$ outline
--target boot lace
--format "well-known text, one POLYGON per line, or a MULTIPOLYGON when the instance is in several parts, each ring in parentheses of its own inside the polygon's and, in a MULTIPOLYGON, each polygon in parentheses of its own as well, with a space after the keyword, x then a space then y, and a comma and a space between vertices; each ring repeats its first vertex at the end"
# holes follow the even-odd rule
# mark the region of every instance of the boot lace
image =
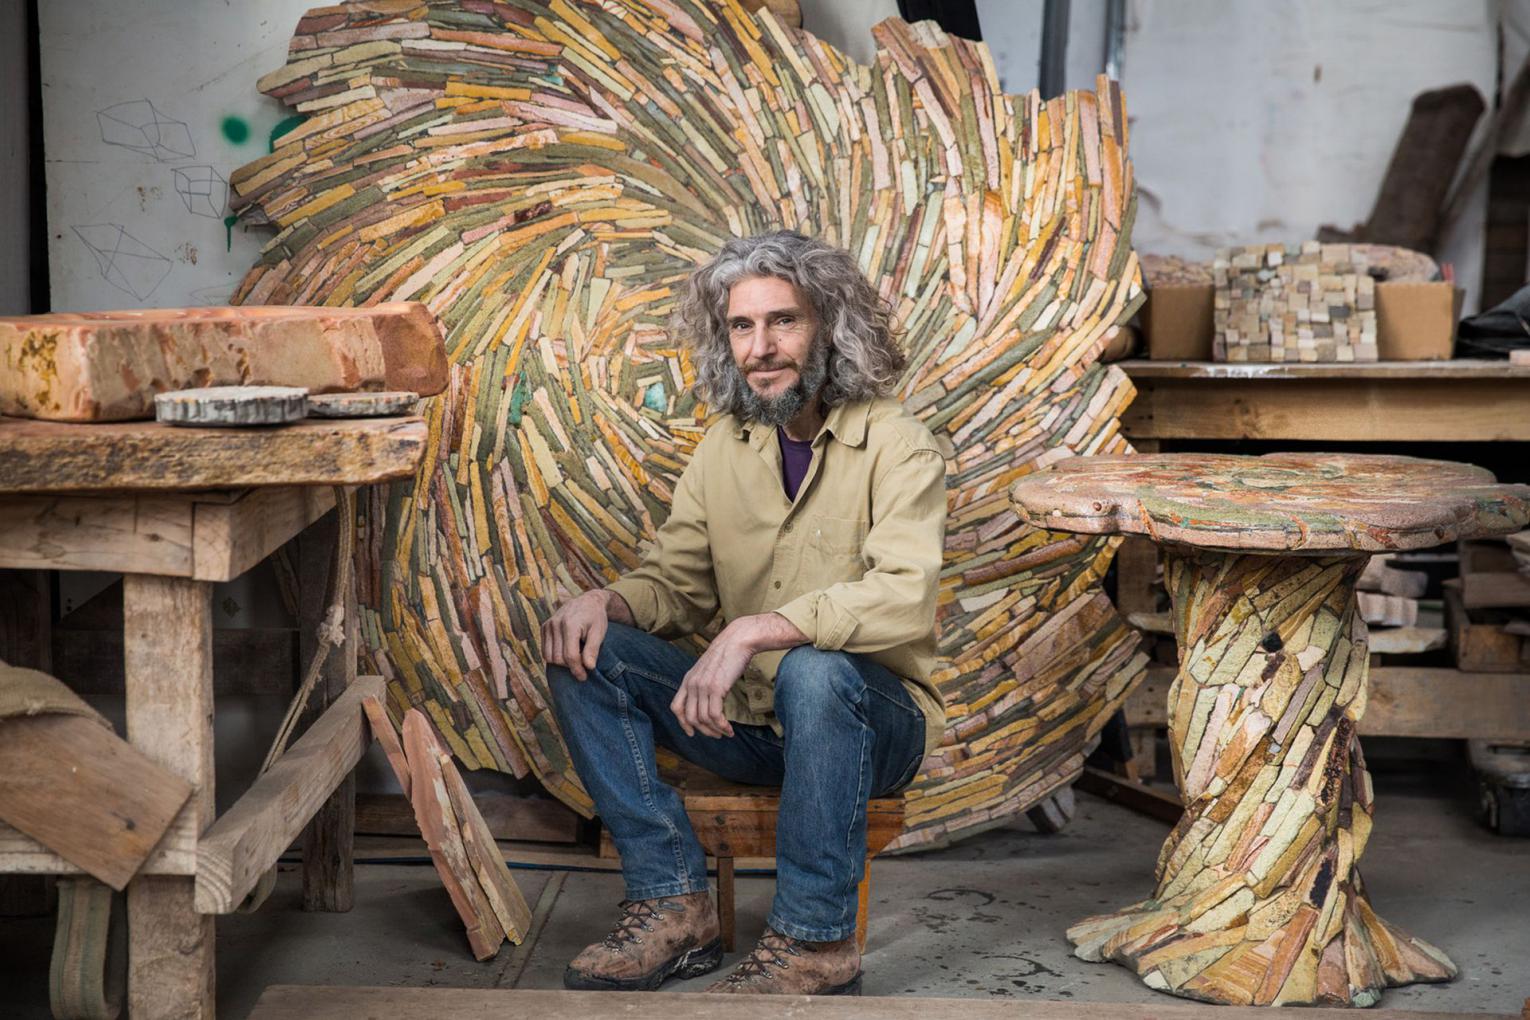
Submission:
POLYGON ((767 977, 771 966, 784 970, 791 966, 787 957, 799 957, 803 955, 799 940, 768 929, 758 942, 748 958, 741 962, 726 979, 732 985, 767 977))
POLYGON ((641 944, 643 940, 639 932, 653 933, 654 923, 660 919, 660 909, 682 913, 682 907, 667 900, 650 900, 624 901, 619 904, 623 912, 621 918, 613 930, 603 938, 604 946, 613 951, 619 951, 624 943, 641 944))

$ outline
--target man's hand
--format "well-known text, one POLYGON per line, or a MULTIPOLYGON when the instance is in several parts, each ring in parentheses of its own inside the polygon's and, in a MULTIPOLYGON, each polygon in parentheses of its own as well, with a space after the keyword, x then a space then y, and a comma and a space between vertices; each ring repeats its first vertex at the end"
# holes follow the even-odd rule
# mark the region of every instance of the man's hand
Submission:
POLYGON ((733 736, 733 728, 723 712, 723 703, 728 692, 741 676, 754 655, 760 652, 794 647, 808 642, 805 634, 780 615, 772 612, 739 618, 725 627, 683 679, 671 707, 687 736, 694 736, 696 731, 715 738, 733 736))
POLYGON ((597 663, 599 650, 611 619, 630 624, 633 618, 624 598, 602 588, 582 593, 562 606, 541 626, 541 644, 544 661, 549 665, 560 665, 568 668, 579 681, 586 681, 588 673, 597 663))

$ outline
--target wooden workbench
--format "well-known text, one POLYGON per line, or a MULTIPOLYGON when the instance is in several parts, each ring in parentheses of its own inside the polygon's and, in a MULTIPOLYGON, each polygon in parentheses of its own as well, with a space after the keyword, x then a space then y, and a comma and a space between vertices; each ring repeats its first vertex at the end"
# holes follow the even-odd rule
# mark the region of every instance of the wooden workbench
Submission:
MULTIPOLYGON (((1180 442, 1251 440, 1398 443, 1406 454, 1419 442, 1530 442, 1530 366, 1485 359, 1334 364, 1280 364, 1130 360, 1119 362, 1139 392, 1122 417, 1123 432, 1140 453, 1175 449, 1180 442)), ((1390 666, 1374 669, 1373 708, 1361 731, 1371 735, 1530 739, 1530 675, 1390 666)), ((1124 613, 1153 611, 1151 592, 1157 550, 1147 541, 1128 537, 1117 555, 1117 604, 1124 613)), ((1151 721, 1141 691, 1127 708, 1134 725, 1151 721)))
POLYGON ((1127 360, 1119 363, 1139 392, 1122 417, 1122 432, 1140 447, 1143 441, 1236 439, 1409 442, 1448 441, 1530 441, 1530 365, 1511 365, 1505 360, 1463 360, 1332 364, 1271 364, 1127 360))
MULTIPOLYGON (((0 568, 118 571, 124 574, 124 651, 127 739, 145 754, 194 783, 195 793, 128 889, 129 954, 128 1011, 133 1016, 211 1017, 213 1010, 213 915, 232 912, 316 814, 332 832, 313 840, 335 852, 314 871, 349 887, 352 787, 346 782, 368 739, 360 698, 383 691, 381 677, 355 677, 355 611, 347 612, 346 640, 331 658, 324 685, 336 700, 221 818, 214 818, 211 584, 236 577, 328 513, 341 489, 412 475, 424 453, 428 430, 419 418, 309 421, 282 428, 188 429, 145 423, 74 425, 0 418, 0 568)), ((0 824, 0 873, 78 874, 80 870, 16 831, 0 824)), ((349 906, 331 890, 312 899, 333 909, 349 906)))

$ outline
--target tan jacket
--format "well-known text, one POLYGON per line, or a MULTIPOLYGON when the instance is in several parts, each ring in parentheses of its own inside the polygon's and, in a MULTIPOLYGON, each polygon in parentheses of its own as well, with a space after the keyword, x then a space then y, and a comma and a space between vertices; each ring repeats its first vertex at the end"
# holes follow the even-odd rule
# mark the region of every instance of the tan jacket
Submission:
MULTIPOLYGON (((901 678, 926 720, 926 754, 940 743, 945 721, 943 700, 931 679, 936 653, 936 601, 946 519, 945 464, 931 433, 891 398, 835 406, 813 442, 813 460, 793 503, 783 489, 781 456, 775 428, 726 418, 710 427, 678 482, 670 515, 638 567, 609 586, 629 603, 639 628, 666 638, 701 632, 720 607, 724 621, 775 610, 799 628, 816 648, 864 654, 901 678)), ((758 654, 726 699, 724 712, 734 723, 778 725, 772 710, 774 677, 785 650, 758 654)))

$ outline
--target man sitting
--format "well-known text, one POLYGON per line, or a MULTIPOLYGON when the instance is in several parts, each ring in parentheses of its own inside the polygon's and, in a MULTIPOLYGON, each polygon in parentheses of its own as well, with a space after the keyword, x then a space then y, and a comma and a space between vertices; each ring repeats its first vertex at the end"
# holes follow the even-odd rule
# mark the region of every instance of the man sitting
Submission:
POLYGON ((542 627, 542 648, 558 720, 578 772, 620 853, 627 897, 615 929, 574 958, 564 976, 568 988, 649 990, 671 977, 692 977, 715 970, 723 959, 716 910, 708 892, 706 862, 676 791, 659 780, 654 760, 657 744, 733 782, 780 786, 776 893, 765 932, 748 958, 709 992, 859 994, 860 958, 854 935, 865 852, 867 801, 907 786, 943 732, 944 704, 931 679, 936 649, 936 600, 946 514, 943 458, 929 431, 891 398, 906 360, 893 339, 889 310, 847 252, 793 232, 775 232, 730 242, 691 276, 673 320, 674 331, 693 348, 697 396, 724 416, 709 428, 676 486, 671 512, 639 567, 606 588, 581 594, 558 609, 542 627), (720 610, 724 625, 699 659, 664 640, 702 631, 720 610))

